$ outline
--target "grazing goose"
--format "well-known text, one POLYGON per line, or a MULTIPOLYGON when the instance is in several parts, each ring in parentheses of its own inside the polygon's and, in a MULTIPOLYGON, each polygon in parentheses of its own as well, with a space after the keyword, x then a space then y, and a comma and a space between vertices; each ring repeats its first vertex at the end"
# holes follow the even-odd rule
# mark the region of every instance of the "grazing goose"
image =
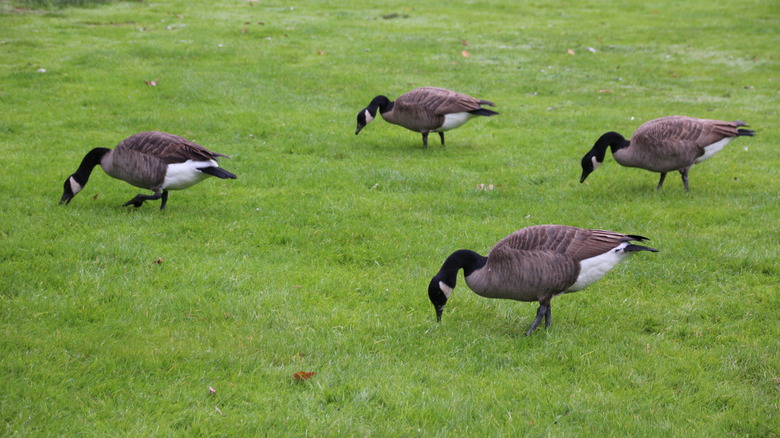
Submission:
POLYGON ((613 157, 620 164, 627 167, 636 167, 661 173, 657 189, 661 189, 667 172, 678 170, 681 174, 685 189, 689 190, 688 171, 692 166, 709 158, 718 152, 737 136, 753 136, 755 131, 738 128, 747 124, 741 121, 732 122, 679 116, 668 116, 648 121, 640 126, 629 141, 616 132, 607 132, 600 137, 592 148, 583 158, 581 163, 583 170, 580 183, 604 161, 607 147, 611 147, 613 157))
POLYGON ((412 90, 400 96, 394 102, 382 95, 375 97, 367 107, 358 113, 356 135, 369 123, 376 117, 377 109, 386 121, 406 128, 413 131, 422 133, 423 145, 427 147, 428 133, 438 131, 442 146, 445 146, 444 131, 460 127, 473 117, 480 116, 491 116, 500 114, 494 111, 482 108, 481 105, 495 106, 491 101, 477 99, 467 95, 436 87, 424 87, 412 90))
POLYGON ((551 324, 551 299, 558 294, 579 291, 597 281, 617 264, 633 252, 642 251, 658 252, 652 248, 631 244, 631 241, 644 241, 649 239, 641 236, 623 234, 610 231, 582 229, 564 225, 540 225, 524 228, 509 235, 497 243, 485 257, 471 250, 461 249, 451 254, 429 284, 428 293, 440 322, 443 309, 456 285, 457 273, 462 267, 466 283, 474 292, 483 297, 511 299, 519 301, 539 301, 536 317, 526 335, 530 335, 544 316, 546 328, 551 324))
POLYGON ((218 167, 217 160, 225 155, 212 152, 197 144, 177 135, 153 131, 139 133, 125 139, 112 150, 107 148, 95 148, 85 156, 77 171, 66 179, 60 204, 68 204, 72 198, 84 188, 94 167, 99 164, 109 176, 125 181, 137 187, 148 189, 154 191, 153 195, 139 194, 122 206, 140 207, 144 201, 162 199, 160 209, 164 209, 168 198, 168 190, 181 190, 198 183, 210 176, 226 179, 235 179, 236 175, 218 167))

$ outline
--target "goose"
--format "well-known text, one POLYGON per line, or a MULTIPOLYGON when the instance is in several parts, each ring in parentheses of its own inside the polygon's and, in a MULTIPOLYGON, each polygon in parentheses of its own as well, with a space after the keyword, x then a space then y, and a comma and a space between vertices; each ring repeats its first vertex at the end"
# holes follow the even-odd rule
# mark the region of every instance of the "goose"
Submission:
POLYGON ((668 116, 646 122, 637 129, 629 142, 617 132, 607 132, 600 137, 592 148, 583 158, 581 162, 582 167, 581 184, 604 160, 607 147, 611 148, 614 159, 623 166, 640 168, 661 173, 660 179, 656 189, 661 189, 668 171, 680 171, 686 192, 689 191, 688 172, 691 167, 713 156, 737 136, 753 136, 755 131, 737 128, 748 125, 742 121, 727 121, 704 119, 682 116, 668 116))
POLYGON ((444 132, 461 126, 476 116, 492 116, 500 113, 480 107, 483 105, 495 106, 492 102, 475 98, 467 95, 441 88, 433 87, 423 87, 409 91, 391 102, 386 96, 380 95, 375 97, 367 107, 358 113, 356 135, 369 123, 375 119, 378 109, 384 120, 422 134, 423 146, 428 147, 428 133, 433 132, 438 132, 443 146, 445 145, 444 132))
POLYGON ((145 201, 161 199, 161 210, 165 208, 169 190, 178 190, 185 189, 204 180, 210 176, 226 179, 236 179, 236 175, 219 167, 217 163, 219 157, 228 157, 226 155, 215 153, 178 135, 161 132, 152 131, 135 134, 120 142, 113 150, 106 148, 93 148, 83 159, 77 171, 65 180, 63 194, 59 204, 68 204, 86 185, 94 167, 99 164, 109 176, 125 181, 137 187, 152 190, 154 195, 139 194, 121 206, 140 207, 145 201))
POLYGON ((469 288, 481 297, 510 299, 527 302, 539 301, 536 317, 526 334, 530 335, 538 326, 544 316, 546 328, 551 324, 551 299, 559 294, 579 291, 599 280, 618 263, 631 254, 640 251, 658 252, 656 249, 629 243, 633 241, 643 242, 649 239, 645 237, 602 230, 584 229, 562 225, 537 225, 518 230, 498 242, 490 251, 486 257, 467 249, 461 249, 452 253, 429 283, 428 294, 435 309, 438 323, 440 322, 444 307, 454 290, 458 271, 463 268, 465 281, 469 288))

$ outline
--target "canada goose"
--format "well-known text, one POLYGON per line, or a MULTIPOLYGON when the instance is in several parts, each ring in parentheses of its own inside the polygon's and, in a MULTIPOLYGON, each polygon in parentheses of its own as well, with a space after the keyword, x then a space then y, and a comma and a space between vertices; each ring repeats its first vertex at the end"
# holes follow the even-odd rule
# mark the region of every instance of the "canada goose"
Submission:
POLYGON ((489 298, 500 298, 539 303, 536 317, 526 335, 530 335, 544 316, 546 328, 551 324, 551 299, 558 294, 580 291, 597 281, 616 265, 630 254, 639 251, 658 251, 652 248, 632 244, 628 242, 649 240, 643 236, 622 234, 610 231, 582 229, 563 225, 538 225, 521 229, 500 240, 485 257, 471 250, 461 249, 451 254, 429 284, 428 293, 437 315, 437 321, 441 320, 443 309, 456 285, 457 273, 462 267, 466 284, 478 295, 489 298))
POLYGON ((429 132, 438 132, 443 146, 445 145, 444 136, 444 131, 458 128, 475 116, 491 116, 500 114, 494 111, 482 108, 481 105, 495 106, 492 102, 475 98, 445 89, 433 87, 422 87, 410 91, 400 96, 394 102, 382 95, 375 97, 367 107, 358 113, 356 135, 369 123, 376 117, 377 109, 386 121, 406 128, 413 131, 422 133, 423 145, 427 148, 427 140, 429 132))
POLYGON ((154 131, 139 133, 125 139, 112 150, 107 148, 94 148, 83 159, 77 171, 67 178, 64 184, 64 191, 60 203, 68 204, 72 198, 84 188, 94 167, 99 164, 109 176, 125 181, 137 187, 148 189, 154 191, 153 195, 139 194, 122 205, 140 207, 144 201, 162 199, 160 209, 164 209, 168 198, 168 190, 181 190, 198 183, 210 176, 226 179, 236 179, 236 175, 218 167, 218 157, 228 156, 212 152, 197 144, 177 135, 154 131))
POLYGON ((620 164, 627 167, 636 167, 661 173, 657 189, 661 188, 667 173, 674 170, 680 171, 686 192, 689 190, 688 171, 692 166, 709 158, 718 152, 737 136, 753 136, 755 131, 736 128, 747 125, 742 121, 725 121, 695 118, 683 116, 670 116, 651 120, 641 125, 635 132, 629 142, 624 137, 616 132, 607 132, 600 137, 592 148, 583 158, 581 163, 583 170, 580 183, 604 161, 607 147, 611 147, 613 158, 620 164))

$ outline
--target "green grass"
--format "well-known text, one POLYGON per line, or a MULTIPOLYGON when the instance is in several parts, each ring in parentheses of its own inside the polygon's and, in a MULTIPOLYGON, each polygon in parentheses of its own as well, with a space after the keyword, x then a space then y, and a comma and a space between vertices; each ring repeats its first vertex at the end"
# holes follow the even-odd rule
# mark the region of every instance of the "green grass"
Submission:
POLYGON ((30 9, 26 2, 0 3, 0 147, 5 165, 0 180, 0 431, 3 435, 416 436, 780 436, 780 295, 778 109, 780 102, 779 9, 775 1, 714 2, 462 2, 403 4, 395 2, 235 2, 117 2, 90 8, 30 9), (498 239, 522 227, 546 222, 648 235, 660 253, 636 255, 588 290, 553 300, 554 325, 523 337, 535 314, 535 304, 481 299, 460 282, 439 325, 426 293, 427 283, 449 253, 463 247, 485 253, 498 239), (67 207, 57 205, 64 181, 91 147, 111 147, 134 132, 155 129, 179 134, 233 158, 222 165, 239 176, 236 181, 211 180, 171 196, 164 212, 154 202, 135 210, 119 207, 140 191, 97 170, 86 187, 67 207), (657 174, 620 167, 611 158, 581 185, 579 160, 603 131, 615 130, 628 136, 642 121, 673 114, 747 121, 758 135, 740 139, 690 172, 691 192, 685 194, 677 173, 656 193, 657 174), (441 148, 435 135, 423 150, 419 134, 377 120, 355 137, 355 115, 378 93, 394 98, 415 86, 443 86, 496 102, 499 117, 476 120, 447 135, 448 147, 441 148), (297 371, 317 372, 308 382, 292 379, 297 371), (477 184, 494 184, 495 190, 476 190, 477 184))

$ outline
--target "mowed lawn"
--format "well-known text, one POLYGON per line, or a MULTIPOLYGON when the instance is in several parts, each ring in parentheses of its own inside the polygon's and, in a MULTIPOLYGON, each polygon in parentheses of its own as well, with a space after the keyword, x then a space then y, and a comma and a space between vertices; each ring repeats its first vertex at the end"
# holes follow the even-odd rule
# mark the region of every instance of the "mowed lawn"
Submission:
POLYGON ((162 1, 64 7, 18 1, 0 1, 0 373, 0 434, 7 436, 704 436, 770 437, 780 435, 780 136, 777 129, 780 104, 780 9, 774 0, 739 2, 463 1, 407 3, 372 1, 162 1), (523 336, 535 315, 537 304, 483 299, 469 291, 461 276, 439 324, 427 295, 427 284, 450 253, 464 247, 484 254, 502 237, 523 227, 547 222, 645 235, 659 252, 636 254, 587 290, 553 299, 553 327, 523 336), (176 133, 232 158, 220 161, 238 180, 211 179, 184 191, 171 192, 165 211, 152 201, 138 209, 120 205, 143 191, 95 169, 87 187, 66 206, 58 205, 64 182, 92 147, 112 147, 133 133, 152 130, 176 133), (580 160, 602 133, 615 130, 628 137, 643 121, 672 114, 748 122, 756 137, 741 137, 690 172, 690 193, 675 172, 657 192, 658 174, 619 166, 611 157, 581 185, 580 160), (355 115, 379 94, 395 97, 419 86, 440 86, 495 102, 500 116, 476 119, 448 134, 444 149, 434 133, 424 149, 420 135, 377 119, 355 136, 355 115))

